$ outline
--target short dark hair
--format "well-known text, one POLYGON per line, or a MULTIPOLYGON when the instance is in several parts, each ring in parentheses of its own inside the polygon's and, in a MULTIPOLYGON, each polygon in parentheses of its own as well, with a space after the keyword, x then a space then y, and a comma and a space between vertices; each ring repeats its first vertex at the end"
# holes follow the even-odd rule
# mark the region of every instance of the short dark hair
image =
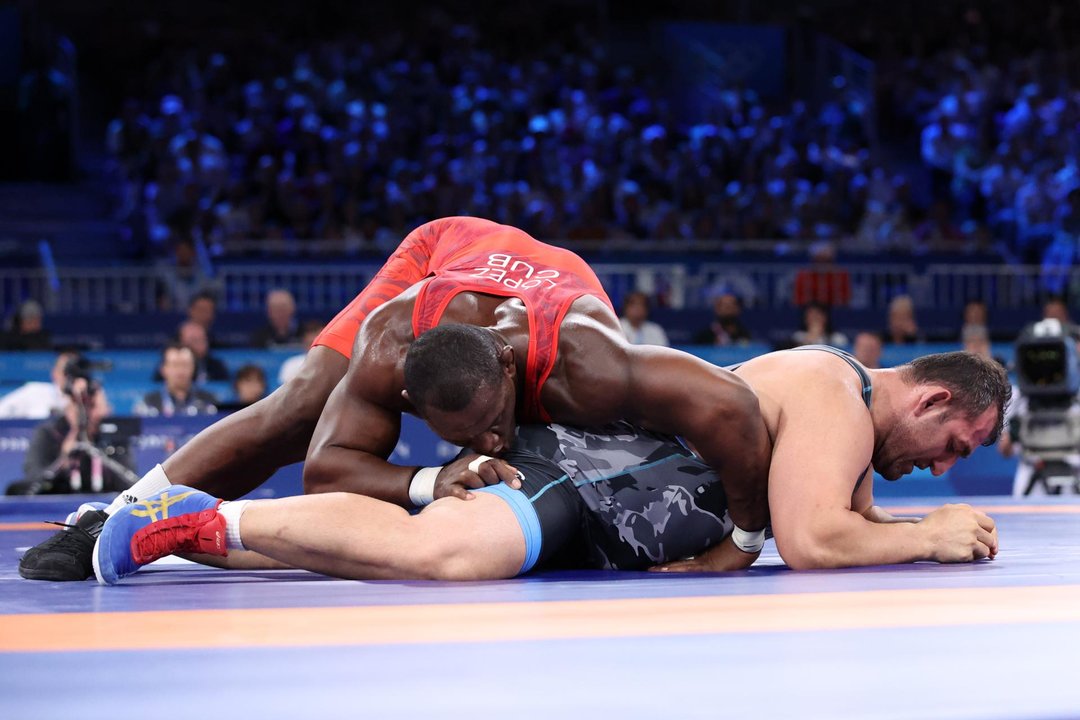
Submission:
POLYGON ((234 387, 242 381, 249 379, 256 379, 260 381, 265 385, 267 384, 266 375, 262 367, 252 364, 246 364, 238 369, 235 376, 233 384, 234 387))
POLYGON ((998 421, 994 429, 983 444, 990 445, 995 443, 1003 429, 1005 409, 1011 397, 1012 390, 1004 368, 995 360, 964 351, 956 351, 922 356, 898 368, 911 383, 918 384, 939 384, 949 389, 953 396, 953 404, 970 419, 982 414, 988 407, 995 406, 998 412, 998 421))
POLYGON ((194 352, 191 347, 182 343, 177 339, 169 341, 162 349, 161 354, 161 362, 164 362, 167 352, 171 350, 185 350, 191 353, 193 359, 197 359, 194 352))
POLYGON ((647 311, 650 309, 651 302, 649 296, 644 292, 635 290, 628 293, 625 297, 623 303, 623 311, 624 313, 632 301, 639 300, 643 303, 647 311))
POLYGON ((188 308, 192 307, 197 301, 204 300, 208 300, 216 306, 218 301, 215 292, 208 290, 201 290, 190 297, 188 304, 188 308))
MULTIPOLYGON (((178 340, 172 340, 165 345, 162 349, 160 358, 159 371, 161 366, 165 365, 167 352, 171 350, 180 351, 186 351, 191 355, 194 364, 192 374, 192 381, 194 382, 198 373, 198 359, 193 349, 189 346, 182 343, 178 340)), ((156 376, 160 380, 163 374, 156 376)))
POLYGON ((448 324, 431 329, 419 336, 411 345, 407 353, 404 367, 405 387, 414 406, 418 411, 430 407, 449 412, 461 411, 470 404, 480 389, 496 386, 503 371, 499 356, 502 345, 492 331, 470 325, 448 324))

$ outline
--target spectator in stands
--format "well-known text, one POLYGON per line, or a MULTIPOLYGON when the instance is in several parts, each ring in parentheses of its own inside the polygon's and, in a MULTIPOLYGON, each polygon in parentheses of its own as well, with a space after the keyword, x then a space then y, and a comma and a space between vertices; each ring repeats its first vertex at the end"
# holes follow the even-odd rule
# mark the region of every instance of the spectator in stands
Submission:
POLYGON ((798 271, 795 279, 794 304, 801 307, 814 303, 825 307, 848 306, 851 298, 851 280, 849 271, 836 265, 836 248, 832 242, 822 241, 813 244, 810 249, 811 266, 798 271))
POLYGON ((862 331, 857 333, 853 342, 853 354, 856 360, 866 367, 872 369, 880 369, 883 346, 882 338, 879 333, 868 331, 862 331))
POLYGON ((278 247, 307 252, 306 240, 322 236, 347 249, 382 247, 386 236, 398 241, 409 227, 454 211, 482 215, 526 229, 539 237, 623 238, 707 236, 713 238, 837 237, 853 231, 865 204, 850 183, 869 158, 864 104, 831 97, 820 114, 797 102, 787 107, 768 105, 750 89, 716 88, 707 119, 687 128, 655 88, 664 78, 647 68, 615 67, 603 41, 589 36, 585 24, 567 21, 565 33, 548 33, 538 42, 507 43, 496 18, 482 28, 457 23, 450 32, 441 21, 419 13, 410 31, 428 48, 421 58, 410 45, 363 36, 365 23, 354 23, 355 41, 290 44, 291 54, 282 55, 272 33, 233 47, 214 47, 218 33, 196 54, 164 59, 185 71, 145 80, 156 95, 137 99, 113 128, 141 125, 137 108, 159 108, 144 120, 149 133, 131 133, 130 146, 111 144, 121 166, 132 167, 126 156, 145 157, 130 182, 144 184, 143 211, 154 238, 190 228, 213 252, 261 252, 270 237, 278 247), (246 183, 222 170, 241 168, 255 180, 246 183), (275 51, 274 66, 253 59, 275 51))
POLYGON ((1042 319, 1056 319, 1060 321, 1065 331, 1080 341, 1080 327, 1071 320, 1069 309, 1067 303, 1063 298, 1052 296, 1044 302, 1043 308, 1042 319))
POLYGON ((180 343, 192 349, 196 359, 195 383, 200 384, 210 381, 226 381, 230 379, 230 374, 225 363, 210 352, 209 343, 206 331, 202 324, 192 321, 185 321, 179 326, 177 338, 180 343))
POLYGON ((259 365, 248 364, 243 366, 237 371, 233 386, 236 402, 240 407, 245 407, 262 399, 267 393, 267 381, 265 373, 259 365))
POLYGON ((962 231, 951 221, 951 205, 947 200, 938 198, 932 204, 925 219, 915 228, 915 235, 920 248, 945 252, 961 250, 965 239, 962 231))
POLYGON ((714 298, 713 306, 714 317, 710 325, 695 336, 694 340, 696 344, 723 346, 734 345, 745 345, 751 342, 752 338, 751 333, 741 321, 742 305, 738 296, 729 292, 722 292, 714 298))
POLYGON ((298 346, 301 340, 297 320, 295 316, 296 308, 294 298, 288 290, 282 289, 275 289, 268 293, 266 299, 266 306, 267 324, 252 335, 251 346, 264 348, 298 346))
POLYGON ((974 324, 964 326, 961 338, 962 350, 973 353, 989 359, 993 359, 1003 366, 1008 365, 1003 359, 993 355, 991 341, 989 333, 986 327, 974 324))
POLYGON ((77 379, 72 383, 71 394, 64 397, 64 410, 36 427, 24 460, 24 480, 9 487, 8 494, 35 494, 96 491, 118 492, 128 487, 138 478, 135 474, 121 475, 99 461, 92 460, 88 454, 74 451, 79 440, 79 404, 85 407, 87 440, 133 472, 135 468, 135 458, 128 445, 130 438, 118 439, 101 434, 101 421, 112 412, 104 387, 90 393, 85 379, 77 379))
POLYGON ((11 331, 5 336, 0 339, 0 349, 15 351, 29 351, 52 350, 51 335, 43 328, 43 307, 36 301, 31 299, 23 302, 18 308, 12 319, 11 331))
POLYGON ((962 317, 961 335, 965 328, 977 326, 987 329, 989 328, 988 319, 988 309, 985 302, 979 300, 969 300, 965 305, 963 310, 962 317))
POLYGON ((831 323, 829 308, 823 304, 812 302, 803 307, 803 324, 801 329, 792 335, 791 342, 793 346, 812 345, 829 345, 835 347, 846 347, 849 343, 848 338, 842 333, 833 330, 831 323))
POLYGON ((649 320, 649 298, 644 292, 635 291, 628 294, 624 301, 623 312, 620 322, 624 333, 629 341, 633 344, 668 346, 669 342, 664 329, 658 324, 649 320))
POLYGON ((207 274, 206 268, 199 262, 195 242, 191 237, 179 237, 172 243, 173 255, 171 259, 158 263, 157 269, 159 281, 158 298, 159 310, 172 311, 187 307, 192 298, 203 292, 212 292, 217 283, 207 274))
POLYGON ((970 328, 976 329, 976 332, 980 330, 991 340, 993 340, 989 322, 989 312, 986 303, 980 300, 970 300, 965 304, 962 315, 962 322, 959 334, 959 339, 962 344, 964 341, 965 332, 970 328))
POLYGON ((25 384, 0 398, 0 419, 17 418, 43 419, 53 414, 63 411, 68 404, 63 391, 66 381, 64 370, 68 362, 78 357, 76 352, 62 352, 57 355, 50 374, 51 382, 32 381, 25 384))
MULTIPOLYGON (((307 349, 306 352, 286 358, 279 370, 278 383, 284 384, 293 378, 300 370, 307 355, 307 349)), ((309 350, 317 337, 326 325, 319 320, 308 320, 301 325, 302 335, 302 345, 309 350)))
POLYGON ((147 393, 135 408, 135 415, 154 417, 190 416, 216 413, 218 401, 210 393, 194 387, 194 379, 196 368, 196 360, 193 351, 188 347, 178 342, 171 342, 163 350, 159 371, 164 381, 163 389, 147 393))
POLYGON ((202 326, 205 331, 210 347, 215 347, 213 332, 213 326, 216 319, 217 298, 215 294, 205 290, 197 293, 191 297, 187 307, 187 319, 202 326))
POLYGON ((886 334, 886 340, 892 344, 913 344, 925 342, 924 338, 919 329, 915 316, 914 304, 912 298, 907 295, 901 295, 894 298, 889 304, 886 334))

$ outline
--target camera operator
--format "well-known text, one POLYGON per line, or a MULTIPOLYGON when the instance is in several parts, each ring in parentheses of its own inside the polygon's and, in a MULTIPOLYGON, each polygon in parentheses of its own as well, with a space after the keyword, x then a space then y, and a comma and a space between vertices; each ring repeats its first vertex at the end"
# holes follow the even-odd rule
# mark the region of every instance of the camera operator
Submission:
POLYGON ((999 438, 998 449, 1003 456, 1012 457, 1019 449, 1020 457, 1014 479, 1013 496, 1080 493, 1080 350, 1074 328, 1065 325, 1057 319, 1046 319, 1026 328, 1016 343, 1016 369, 1018 389, 1006 416, 1006 427, 999 438))
POLYGON ((67 402, 62 413, 53 416, 35 428, 24 462, 24 480, 8 487, 8 494, 30 494, 121 491, 138 478, 133 472, 135 459, 126 439, 119 443, 102 432, 103 420, 112 412, 106 394, 89 374, 90 363, 82 359, 72 359, 66 366, 64 391, 67 402))

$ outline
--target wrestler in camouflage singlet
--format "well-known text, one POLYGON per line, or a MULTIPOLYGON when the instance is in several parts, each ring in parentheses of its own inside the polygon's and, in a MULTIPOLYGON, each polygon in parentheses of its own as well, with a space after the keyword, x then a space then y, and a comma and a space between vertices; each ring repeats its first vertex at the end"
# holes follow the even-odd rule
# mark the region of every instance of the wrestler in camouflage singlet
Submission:
POLYGON ((699 553, 723 539, 733 528, 726 514, 726 500, 718 475, 674 438, 646 431, 623 421, 587 430, 553 424, 521 426, 512 452, 505 458, 526 476, 520 493, 501 485, 482 489, 506 498, 521 518, 523 513, 536 519, 523 523, 529 548, 523 573, 533 566, 633 570, 699 553))

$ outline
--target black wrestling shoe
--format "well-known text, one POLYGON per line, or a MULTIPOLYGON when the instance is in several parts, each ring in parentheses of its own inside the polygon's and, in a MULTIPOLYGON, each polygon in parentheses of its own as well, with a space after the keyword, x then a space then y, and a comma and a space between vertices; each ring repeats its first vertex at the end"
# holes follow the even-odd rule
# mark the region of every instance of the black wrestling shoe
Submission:
POLYGON ((81 514, 75 525, 68 525, 48 539, 27 551, 20 560, 19 573, 24 579, 51 581, 79 581, 88 579, 94 575, 92 562, 94 546, 108 515, 101 510, 91 510, 81 514))

